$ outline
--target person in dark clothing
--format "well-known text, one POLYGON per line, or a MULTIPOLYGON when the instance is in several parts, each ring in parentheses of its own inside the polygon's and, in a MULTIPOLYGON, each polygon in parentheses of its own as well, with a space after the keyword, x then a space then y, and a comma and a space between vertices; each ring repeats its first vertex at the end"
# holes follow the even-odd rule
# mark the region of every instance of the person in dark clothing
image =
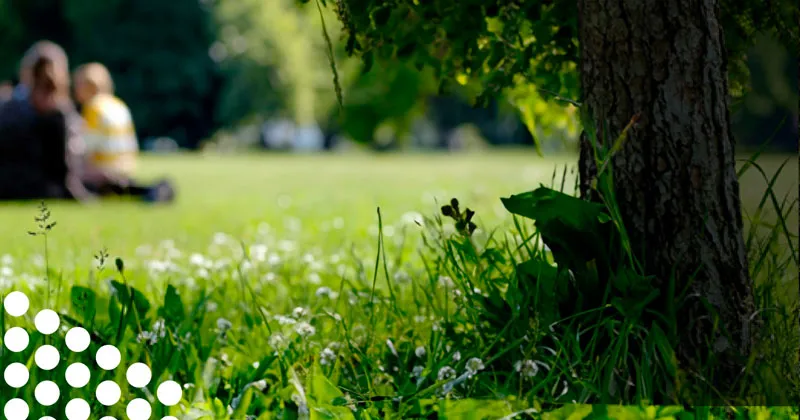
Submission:
POLYGON ((72 198, 87 199, 91 197, 81 183, 77 172, 66 159, 66 140, 74 130, 75 121, 70 120, 69 98, 65 93, 64 79, 58 80, 53 68, 53 61, 43 57, 35 66, 36 78, 29 90, 27 99, 13 98, 0 107, 0 199, 72 198))

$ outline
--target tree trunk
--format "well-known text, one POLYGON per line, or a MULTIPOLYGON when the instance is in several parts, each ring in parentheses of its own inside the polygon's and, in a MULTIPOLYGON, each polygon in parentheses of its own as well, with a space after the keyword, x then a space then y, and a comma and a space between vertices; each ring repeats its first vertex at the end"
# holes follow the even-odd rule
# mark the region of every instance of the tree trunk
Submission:
MULTIPOLYGON (((746 362, 737 356, 747 357, 753 349, 755 325, 753 289, 746 258, 734 148, 728 109, 729 102, 723 34, 718 21, 718 0, 578 0, 583 102, 587 115, 597 126, 597 143, 608 149, 636 113, 641 116, 607 169, 613 173, 615 196, 635 253, 647 273, 655 276, 665 293, 668 279, 674 275, 678 288, 689 284, 689 296, 677 314, 679 339, 676 350, 682 368, 697 372, 709 361, 704 354, 713 353, 720 363, 713 384, 725 390, 739 377, 746 362), (706 301, 719 313, 719 325, 715 330, 701 302, 706 301)), ((590 195, 590 182, 597 170, 592 154, 593 142, 583 135, 580 165, 582 194, 590 195)))

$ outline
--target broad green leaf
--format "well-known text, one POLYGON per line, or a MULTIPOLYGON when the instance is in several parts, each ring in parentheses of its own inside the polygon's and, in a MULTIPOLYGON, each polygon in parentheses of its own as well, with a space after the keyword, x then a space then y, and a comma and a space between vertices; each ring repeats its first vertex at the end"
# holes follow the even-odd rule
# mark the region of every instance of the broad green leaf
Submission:
POLYGON ((325 376, 318 362, 315 362, 314 367, 310 375, 310 385, 309 396, 320 404, 332 404, 338 398, 343 398, 344 394, 325 376))
POLYGON ((169 324, 177 324, 183 321, 185 317, 185 310, 183 302, 176 288, 172 285, 168 285, 164 300, 163 307, 158 310, 159 315, 163 317, 169 324))
POLYGON ((110 280, 109 282, 117 300, 125 307, 129 306, 131 302, 131 297, 132 295, 133 305, 140 317, 142 317, 147 314, 151 307, 150 303, 143 293, 132 287, 121 283, 115 280, 110 280))
POLYGON ((91 323, 96 314, 96 294, 93 290, 80 286, 73 286, 70 291, 72 308, 79 315, 80 315, 84 323, 91 323))

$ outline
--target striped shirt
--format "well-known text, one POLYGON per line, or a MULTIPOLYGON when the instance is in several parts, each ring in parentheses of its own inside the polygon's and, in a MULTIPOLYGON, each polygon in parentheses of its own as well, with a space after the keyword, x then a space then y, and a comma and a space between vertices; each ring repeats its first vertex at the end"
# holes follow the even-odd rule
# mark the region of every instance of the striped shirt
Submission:
POLYGON ((115 96, 106 94, 98 94, 85 104, 82 114, 85 121, 84 134, 86 156, 89 164, 99 169, 111 171, 117 174, 128 176, 132 176, 136 168, 136 158, 138 151, 138 144, 131 114, 127 106, 115 96))

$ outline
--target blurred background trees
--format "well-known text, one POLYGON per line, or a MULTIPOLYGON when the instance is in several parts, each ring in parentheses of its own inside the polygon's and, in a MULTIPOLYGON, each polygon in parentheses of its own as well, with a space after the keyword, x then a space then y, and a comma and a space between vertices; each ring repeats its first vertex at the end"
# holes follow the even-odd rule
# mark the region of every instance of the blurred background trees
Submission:
MULTIPOLYGON (((430 69, 419 71, 415 62, 375 56, 367 69, 360 60, 348 58, 334 9, 324 7, 321 14, 333 45, 333 53, 344 101, 338 107, 320 12, 313 2, 299 6, 297 0, 169 0, 106 0, 0 0, 0 80, 16 81, 18 61, 26 49, 38 39, 51 39, 65 47, 74 66, 90 61, 101 61, 111 69, 119 95, 131 106, 143 147, 173 142, 183 148, 196 148, 205 143, 235 148, 266 143, 279 149, 306 138, 307 148, 330 147, 349 139, 381 149, 408 148, 467 148, 479 144, 540 146, 548 150, 573 150, 578 132, 576 109, 567 102, 540 90, 529 81, 521 79, 489 101, 485 107, 473 108, 472 104, 479 91, 466 76, 442 92, 435 74, 430 69)), ((784 150, 797 150, 797 64, 778 42, 763 36, 748 57, 752 88, 739 100, 734 118, 738 141, 745 146, 759 145, 774 131, 773 145, 784 150)), ((568 70, 551 68, 550 80, 568 84, 568 70)))

